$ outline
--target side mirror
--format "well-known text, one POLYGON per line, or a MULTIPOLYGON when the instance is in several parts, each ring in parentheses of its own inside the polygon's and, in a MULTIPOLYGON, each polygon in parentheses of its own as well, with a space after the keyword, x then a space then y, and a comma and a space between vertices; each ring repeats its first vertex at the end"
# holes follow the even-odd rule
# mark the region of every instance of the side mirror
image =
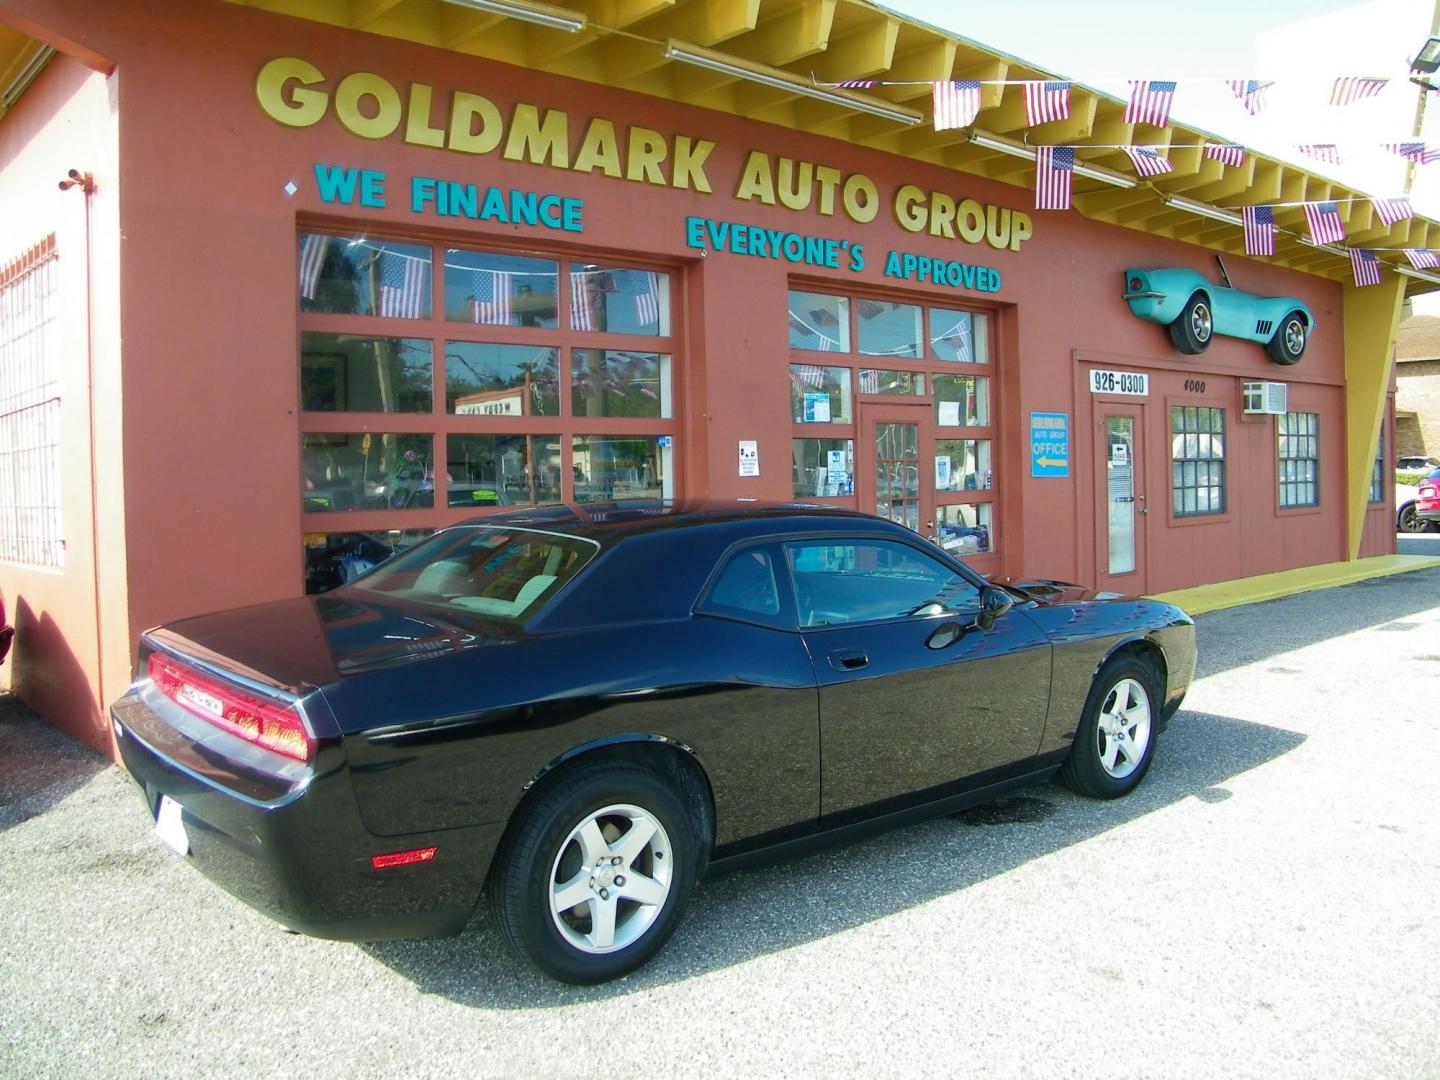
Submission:
POLYGON ((990 630, 998 619, 1008 612, 1013 606, 1014 600, 1007 592, 987 585, 981 590, 980 601, 981 608, 975 623, 976 627, 984 632, 990 630))

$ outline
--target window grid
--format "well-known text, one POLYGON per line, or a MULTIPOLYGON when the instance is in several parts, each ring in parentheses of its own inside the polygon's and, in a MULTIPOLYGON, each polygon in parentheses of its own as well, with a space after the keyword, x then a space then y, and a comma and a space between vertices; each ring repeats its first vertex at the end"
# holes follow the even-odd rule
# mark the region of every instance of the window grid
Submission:
POLYGON ((49 568, 63 567, 64 547, 60 511, 59 432, 60 419, 59 330, 57 253, 53 234, 0 269, 0 559, 49 568))
POLYGON ((1288 412, 1278 417, 1278 467, 1279 501, 1281 508, 1318 506, 1319 430, 1319 413, 1288 412))
POLYGON ((1225 409, 1211 407, 1173 406, 1171 411, 1172 471, 1172 509, 1174 517, 1189 517, 1224 514, 1226 509, 1224 438, 1225 434, 1225 409))
POLYGON ((1383 482, 1384 462, 1384 432, 1382 427, 1377 442, 1377 449, 1372 471, 1372 477, 1369 495, 1369 502, 1374 503, 1383 502, 1385 495, 1383 482))

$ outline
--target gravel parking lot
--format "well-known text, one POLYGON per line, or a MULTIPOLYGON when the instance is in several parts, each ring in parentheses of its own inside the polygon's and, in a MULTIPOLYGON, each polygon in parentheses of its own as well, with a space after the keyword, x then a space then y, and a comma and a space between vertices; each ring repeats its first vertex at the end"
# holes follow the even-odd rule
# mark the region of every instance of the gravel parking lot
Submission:
POLYGON ((1440 1076, 1440 704, 1440 570, 1427 570, 1200 617, 1201 674, 1140 790, 1115 804, 1086 801, 1055 786, 783 865, 733 875, 704 885, 671 945, 652 966, 614 985, 580 990, 549 982, 510 958, 481 917, 455 939, 359 946, 291 936, 208 883, 154 840, 143 805, 125 774, 37 721, 13 700, 0 705, 0 1068, 4 1077, 136 1075, 370 1076, 703 1075, 1305 1076, 1440 1076))

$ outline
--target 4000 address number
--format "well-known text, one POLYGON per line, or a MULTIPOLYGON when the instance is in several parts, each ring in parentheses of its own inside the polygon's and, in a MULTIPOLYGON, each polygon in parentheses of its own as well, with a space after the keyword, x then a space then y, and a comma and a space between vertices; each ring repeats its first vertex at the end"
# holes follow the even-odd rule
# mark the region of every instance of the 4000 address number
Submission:
POLYGON ((1103 394, 1115 394, 1133 396, 1148 396, 1148 374, 1132 372, 1107 370, 1092 370, 1090 374, 1090 384, 1092 393, 1103 394))

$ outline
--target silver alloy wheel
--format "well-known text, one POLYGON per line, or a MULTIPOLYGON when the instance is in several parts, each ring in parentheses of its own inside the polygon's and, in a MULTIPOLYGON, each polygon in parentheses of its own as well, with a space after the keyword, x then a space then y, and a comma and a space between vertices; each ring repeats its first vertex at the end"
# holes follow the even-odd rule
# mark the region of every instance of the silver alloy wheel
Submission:
POLYGON ((1212 334, 1212 317, 1207 304, 1197 301, 1192 308, 1191 317, 1191 328, 1193 335, 1198 342, 1207 342, 1212 334))
POLYGON ((557 854, 551 872, 550 913, 557 930, 569 944, 588 954, 614 953, 636 942, 653 924, 667 901, 672 878, 673 855, 668 836, 660 821, 648 811, 631 804, 613 804, 589 814, 573 828, 557 854))
POLYGON ((1124 678, 1113 686, 1102 704, 1096 730, 1097 750, 1102 769, 1112 778, 1122 779, 1128 776, 1139 766, 1149 744, 1151 735, 1151 712, 1149 698, 1144 686, 1135 679, 1124 678))
POLYGON ((1284 340, 1287 352, 1292 355, 1298 355, 1303 351, 1305 344, 1305 328, 1301 320, 1293 318, 1286 322, 1284 330, 1285 334, 1284 340))

